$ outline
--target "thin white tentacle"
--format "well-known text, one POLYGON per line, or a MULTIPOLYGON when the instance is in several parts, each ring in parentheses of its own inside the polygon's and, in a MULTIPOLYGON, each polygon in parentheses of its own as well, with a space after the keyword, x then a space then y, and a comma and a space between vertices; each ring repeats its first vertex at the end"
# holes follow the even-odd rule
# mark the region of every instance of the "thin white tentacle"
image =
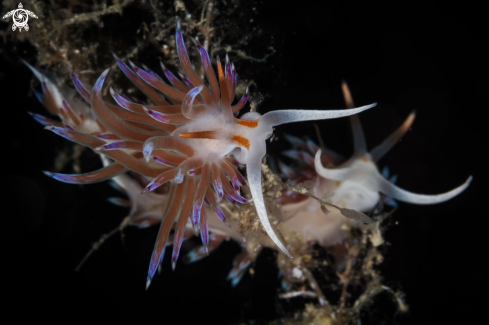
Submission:
POLYGON ((261 161, 266 152, 265 143, 262 143, 259 148, 254 148, 253 156, 249 160, 247 166, 247 176, 250 190, 258 216, 265 230, 271 239, 277 246, 281 250, 289 257, 292 258, 292 256, 285 247, 275 233, 270 223, 264 202, 261 183, 261 161))
POLYGON ((379 191, 397 200, 409 203, 424 205, 435 204, 447 201, 458 195, 462 192, 468 187, 472 180, 472 176, 469 177, 463 184, 452 190, 444 193, 432 195, 418 194, 407 191, 398 187, 384 178, 384 177, 378 174, 379 191))
POLYGON ((316 120, 331 119, 343 117, 352 115, 356 114, 373 107, 376 106, 376 102, 372 104, 352 109, 336 110, 280 110, 269 112, 263 115, 261 122, 266 124, 272 127, 288 123, 305 121, 316 120))
POLYGON ((317 173, 324 178, 337 181, 343 181, 350 170, 350 168, 344 168, 330 169, 326 168, 322 165, 320 157, 321 157, 321 150, 316 151, 315 160, 315 168, 317 173))

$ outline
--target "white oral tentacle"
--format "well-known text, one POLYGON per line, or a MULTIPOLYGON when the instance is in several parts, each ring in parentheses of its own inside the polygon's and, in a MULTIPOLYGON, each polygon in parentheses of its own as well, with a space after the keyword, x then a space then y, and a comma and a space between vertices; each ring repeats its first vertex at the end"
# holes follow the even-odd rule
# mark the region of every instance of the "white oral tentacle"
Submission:
POLYGON ((441 203, 449 200, 463 192, 470 184, 472 180, 472 176, 469 177, 463 184, 452 190, 444 193, 432 195, 418 194, 407 191, 395 185, 387 180, 382 176, 378 174, 379 191, 397 200, 404 202, 422 205, 425 205, 441 203))
POLYGON ((275 233, 269 221, 263 198, 261 182, 261 161, 265 153, 265 143, 261 143, 259 148, 254 148, 254 155, 249 160, 247 166, 247 176, 250 190, 258 216, 265 230, 270 238, 277 246, 281 250, 289 257, 292 258, 292 256, 285 247, 275 233))
POLYGON ((320 157, 321 157, 321 150, 316 151, 315 162, 315 168, 317 173, 324 178, 337 181, 343 181, 350 170, 350 168, 344 168, 330 169, 323 167, 320 157))

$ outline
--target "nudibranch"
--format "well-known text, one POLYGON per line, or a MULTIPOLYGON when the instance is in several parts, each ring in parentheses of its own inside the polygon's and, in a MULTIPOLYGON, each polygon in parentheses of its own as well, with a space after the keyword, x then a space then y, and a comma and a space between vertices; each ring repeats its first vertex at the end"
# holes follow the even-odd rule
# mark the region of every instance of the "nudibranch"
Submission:
MULTIPOLYGON (((342 198, 344 204, 354 210, 367 211, 373 209, 380 199, 380 192, 392 198, 403 202, 423 205, 441 203, 451 199, 465 190, 472 180, 472 175, 461 185, 445 193, 432 195, 416 194, 400 188, 385 178, 377 169, 376 162, 384 156, 398 141, 406 132, 414 121, 416 113, 412 112, 400 127, 380 144, 369 152, 367 151, 362 128, 358 116, 350 116, 353 133, 354 145, 354 154, 348 161, 335 168, 325 168, 321 162, 321 149, 315 155, 315 167, 319 176, 331 180, 341 183, 334 191, 337 196, 342 198)), ((346 83, 342 83, 342 87, 347 106, 353 108, 354 104, 346 83)))
MULTIPOLYGON (((400 127, 381 143, 371 151, 367 153, 364 135, 358 116, 350 116, 350 123, 353 131, 354 153, 350 159, 346 160, 334 152, 326 148, 321 148, 310 140, 305 141, 289 135, 285 137, 296 148, 283 153, 300 164, 296 169, 279 162, 279 166, 283 174, 294 183, 300 183, 306 181, 312 181, 310 192, 315 196, 340 208, 345 208, 362 212, 372 211, 377 205, 380 199, 390 205, 396 204, 394 199, 405 202, 416 204, 431 204, 440 203, 451 199, 465 190, 472 180, 471 176, 461 185, 452 190, 442 194, 434 195, 426 195, 411 193, 394 185, 396 177, 388 178, 388 171, 384 169, 383 174, 379 173, 376 164, 400 139, 409 129, 415 118, 413 111, 400 127)), ((292 231, 300 233, 305 241, 314 241, 325 247, 341 243, 345 237, 344 225, 347 220, 344 213, 340 213, 335 209, 326 209, 316 199, 288 191, 280 200, 282 204, 282 218, 279 228, 283 234, 292 231)), ((342 89, 347 107, 352 108, 354 104, 347 84, 343 81, 342 89)), ((356 227, 360 224, 354 219, 351 224, 356 227)))
POLYGON ((220 220, 226 223, 226 219, 216 202, 223 197, 233 203, 245 204, 251 202, 240 195, 240 186, 247 184, 260 221, 271 240, 288 256, 292 257, 275 233, 269 220, 262 193, 261 176, 262 159, 266 153, 266 140, 273 134, 273 127, 293 122, 330 119, 353 115, 375 106, 375 104, 342 110, 277 110, 262 115, 257 112, 249 112, 235 118, 247 101, 247 93, 233 106, 237 81, 237 74, 227 55, 224 67, 217 56, 217 78, 207 52, 197 41, 193 41, 199 53, 207 82, 203 81, 195 71, 187 53, 179 21, 176 27, 176 47, 181 66, 185 73, 181 81, 162 65, 168 83, 154 72, 144 67, 140 68, 130 61, 130 67, 116 56, 117 64, 124 73, 148 98, 154 105, 133 102, 127 97, 110 88, 111 94, 117 105, 105 101, 102 97, 102 88, 109 71, 104 70, 90 92, 72 70, 71 77, 77 91, 86 102, 90 104, 94 119, 89 124, 85 115, 77 115, 70 102, 57 92, 55 84, 45 77, 36 75, 41 81, 44 95, 38 95, 41 102, 53 113, 61 116, 63 124, 36 115, 35 118, 59 135, 95 150, 114 161, 98 171, 77 175, 46 173, 51 177, 69 183, 92 183, 109 179, 129 171, 142 175, 151 180, 143 191, 150 192, 169 182, 170 186, 166 204, 162 210, 161 225, 150 262, 147 280, 148 287, 155 272, 162 260, 171 229, 175 228, 172 259, 174 266, 178 256, 188 220, 200 235, 205 248, 209 244, 208 219, 204 207, 204 200, 211 206, 220 220), (246 166, 247 182, 237 169, 238 164, 246 166))

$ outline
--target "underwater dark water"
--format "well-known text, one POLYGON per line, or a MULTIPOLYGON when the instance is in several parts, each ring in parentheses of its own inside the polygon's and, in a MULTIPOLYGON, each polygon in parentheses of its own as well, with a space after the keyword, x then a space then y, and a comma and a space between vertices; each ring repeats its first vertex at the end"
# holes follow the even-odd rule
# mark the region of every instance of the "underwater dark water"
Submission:
MULTIPOLYGON (((369 149, 376 145, 397 128, 414 108, 418 115, 410 131, 380 163, 398 175, 399 186, 417 193, 441 193, 459 185, 471 174, 475 179, 465 192, 451 201, 433 206, 416 206, 400 203, 391 227, 386 233, 385 260, 380 267, 386 284, 403 291, 410 309, 407 314, 396 315, 391 301, 380 296, 362 318, 362 324, 436 324, 446 321, 450 323, 481 323, 489 284, 483 264, 486 257, 486 209, 487 123, 485 117, 488 107, 487 30, 481 8, 433 4, 427 1, 405 3, 341 1, 321 5, 279 1, 242 3, 256 8, 255 22, 271 40, 254 43, 251 53, 259 53, 271 44, 277 52, 264 63, 248 63, 247 68, 257 70, 252 77, 265 99, 257 111, 293 108, 343 108, 340 81, 347 80, 357 106, 377 102, 378 106, 360 115, 369 149)), ((247 273, 235 289, 225 280, 239 247, 236 243, 226 242, 206 259, 190 265, 180 262, 172 273, 168 253, 163 264, 163 273, 156 277, 148 291, 144 290, 148 264, 157 230, 126 228, 123 244, 117 234, 92 255, 78 274, 73 270, 94 241, 120 223, 127 210, 111 205, 105 198, 119 194, 105 183, 82 186, 63 184, 44 176, 40 170, 51 170, 56 151, 65 148, 65 140, 44 129, 25 112, 44 113, 44 109, 33 96, 27 98, 32 73, 13 56, 33 57, 34 51, 27 43, 13 49, 3 43, 0 77, 3 113, 3 221, 0 229, 2 257, 2 293, 7 302, 4 314, 14 313, 17 319, 50 319, 54 321, 93 320, 143 322, 224 324, 241 322, 259 324, 287 315, 300 307, 302 302, 278 300, 279 283, 273 250, 265 250, 256 261, 254 276, 247 273)), ((353 151, 348 120, 318 121, 325 144, 347 157, 353 151)), ((278 127, 275 134, 280 138, 285 133, 317 139, 314 128, 305 123, 278 127)), ((94 153, 85 152, 82 161, 83 171, 94 170, 100 162, 94 153)), ((269 152, 276 156, 289 145, 282 139, 267 145, 269 152)), ((192 239, 182 247, 183 252, 199 242, 192 239)), ((127 10, 123 17, 129 19, 133 13, 127 10)))

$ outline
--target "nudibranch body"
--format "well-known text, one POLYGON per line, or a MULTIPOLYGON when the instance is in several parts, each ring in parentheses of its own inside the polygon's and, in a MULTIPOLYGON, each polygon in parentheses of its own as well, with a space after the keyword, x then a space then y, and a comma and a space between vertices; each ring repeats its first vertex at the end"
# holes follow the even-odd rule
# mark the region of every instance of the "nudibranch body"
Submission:
POLYGON ((107 103, 102 97, 102 87, 109 70, 105 70, 98 79, 90 92, 71 70, 71 77, 76 88, 84 100, 91 105, 93 120, 75 113, 75 109, 45 76, 36 74, 43 84, 44 95, 39 97, 41 101, 53 113, 61 116, 63 124, 35 115, 50 130, 68 139, 93 149, 114 161, 99 170, 79 175, 47 174, 52 177, 68 183, 86 184, 106 180, 130 171, 143 176, 150 180, 143 191, 150 192, 169 182, 170 189, 160 209, 161 217, 160 229, 151 259, 147 281, 148 287, 158 266, 162 261, 170 233, 174 227, 172 261, 175 266, 188 222, 200 234, 205 248, 209 243, 209 219, 204 206, 205 201, 224 224, 227 220, 216 202, 224 197, 232 203, 246 204, 250 202, 240 195, 240 186, 247 184, 260 221, 271 240, 286 254, 292 257, 275 233, 269 220, 263 198, 261 180, 262 159, 266 153, 266 139, 272 135, 274 126, 294 122, 336 118, 353 115, 370 108, 376 104, 343 110, 277 110, 262 115, 256 112, 246 113, 239 119, 235 116, 248 100, 246 92, 237 104, 231 105, 235 95, 237 75, 227 56, 224 68, 217 58, 218 78, 214 73, 207 51, 195 41, 205 73, 207 84, 195 73, 188 56, 178 22, 176 30, 176 43, 178 56, 185 74, 180 82, 170 71, 163 67, 164 73, 170 85, 150 69, 141 69, 130 61, 131 68, 116 57, 117 64, 127 77, 153 102, 154 106, 132 102, 129 98, 111 89, 111 94, 118 105, 107 103), (238 164, 246 165, 247 183, 236 167, 238 164))

